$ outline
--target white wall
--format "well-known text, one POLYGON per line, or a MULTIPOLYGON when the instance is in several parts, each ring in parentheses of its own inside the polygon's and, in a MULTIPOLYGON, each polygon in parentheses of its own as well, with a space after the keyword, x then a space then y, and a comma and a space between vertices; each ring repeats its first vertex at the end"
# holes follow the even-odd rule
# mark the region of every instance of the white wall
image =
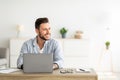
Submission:
POLYGON ((84 34, 83 38, 89 38, 91 41, 91 66, 97 68, 96 66, 98 61, 99 56, 104 45, 104 41, 106 40, 106 27, 110 27, 111 32, 110 35, 111 47, 113 54, 113 60, 115 65, 114 67, 115 71, 120 71, 119 66, 120 68, 120 64, 118 64, 118 62, 120 54, 119 55, 120 50, 119 48, 120 42, 117 42, 120 40, 119 37, 120 32, 118 28, 119 28, 120 24, 119 22, 120 20, 120 1, 118 0, 0 0, 0 47, 9 47, 9 39, 17 36, 16 28, 17 24, 24 25, 24 31, 22 31, 21 36, 22 37, 31 37, 35 36, 34 27, 35 18, 47 16, 50 20, 51 25, 52 29, 52 37, 59 38, 60 38, 59 30, 61 27, 65 27, 69 29, 69 32, 67 33, 67 37, 70 38, 74 36, 76 30, 81 30, 85 33, 84 34))

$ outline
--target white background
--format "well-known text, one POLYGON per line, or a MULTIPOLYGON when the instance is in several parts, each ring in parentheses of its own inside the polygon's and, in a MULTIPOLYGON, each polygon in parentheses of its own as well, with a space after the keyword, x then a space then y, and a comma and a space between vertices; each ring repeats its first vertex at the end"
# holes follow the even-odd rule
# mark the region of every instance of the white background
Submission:
POLYGON ((113 56, 114 71, 120 71, 120 64, 118 63, 120 54, 120 48, 119 50, 120 40, 119 36, 120 32, 119 30, 120 22, 120 1, 118 0, 0 0, 0 47, 9 47, 9 39, 17 36, 17 33, 16 26, 19 24, 24 26, 24 30, 22 31, 21 32, 20 36, 23 37, 33 37, 36 35, 34 31, 34 23, 37 17, 48 17, 50 21, 52 30, 52 37, 56 38, 60 38, 59 29, 63 27, 65 27, 68 29, 67 38, 73 38, 76 30, 81 30, 84 32, 83 37, 84 38, 86 38, 90 40, 91 48, 91 66, 97 68, 98 60, 99 57, 104 47, 104 43, 106 40, 110 40, 111 44, 112 58, 113 56), (107 30, 108 26, 109 28, 109 33, 107 30))

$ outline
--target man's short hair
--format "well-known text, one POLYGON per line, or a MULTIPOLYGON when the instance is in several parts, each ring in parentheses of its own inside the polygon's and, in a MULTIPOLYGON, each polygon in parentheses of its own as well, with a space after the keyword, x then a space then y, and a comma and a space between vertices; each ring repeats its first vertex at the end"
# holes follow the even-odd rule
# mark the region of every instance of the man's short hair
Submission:
POLYGON ((36 19, 35 24, 35 28, 38 29, 39 29, 40 25, 43 23, 48 23, 49 22, 48 18, 44 17, 42 18, 40 18, 36 19))

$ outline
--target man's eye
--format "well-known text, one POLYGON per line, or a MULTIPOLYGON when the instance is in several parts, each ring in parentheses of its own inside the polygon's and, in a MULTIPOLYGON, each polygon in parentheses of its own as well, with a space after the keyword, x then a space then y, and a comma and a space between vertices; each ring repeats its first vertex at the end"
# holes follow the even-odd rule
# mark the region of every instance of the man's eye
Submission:
POLYGON ((46 30, 48 29, 44 29, 42 30, 46 30))

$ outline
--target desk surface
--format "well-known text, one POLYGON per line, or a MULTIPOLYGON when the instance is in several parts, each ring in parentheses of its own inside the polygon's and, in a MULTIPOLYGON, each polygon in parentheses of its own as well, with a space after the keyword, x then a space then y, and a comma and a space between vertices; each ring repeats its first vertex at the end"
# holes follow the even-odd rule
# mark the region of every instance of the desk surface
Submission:
POLYGON ((3 80, 79 80, 77 79, 84 80, 97 80, 97 75, 94 70, 91 70, 91 72, 85 73, 77 73, 76 74, 75 69, 73 69, 73 73, 64 73, 66 74, 60 73, 60 70, 54 70, 53 73, 24 73, 22 70, 11 73, 5 74, 0 74, 0 79, 3 80))

